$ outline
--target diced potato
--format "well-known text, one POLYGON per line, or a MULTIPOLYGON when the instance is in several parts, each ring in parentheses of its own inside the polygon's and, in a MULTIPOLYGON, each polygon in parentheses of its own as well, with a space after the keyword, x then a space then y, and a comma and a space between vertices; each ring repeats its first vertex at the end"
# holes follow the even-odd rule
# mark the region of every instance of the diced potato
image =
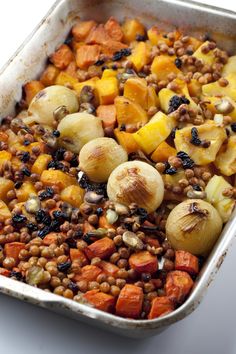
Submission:
POLYGON ((197 129, 200 141, 204 141, 202 140, 210 141, 210 145, 207 149, 200 146, 195 145, 190 142, 192 137, 191 135, 191 131, 193 127, 186 127, 182 129, 176 131, 175 138, 175 144, 177 151, 183 151, 187 153, 194 161, 198 165, 205 165, 210 163, 214 161, 219 150, 222 144, 226 138, 226 133, 224 128, 217 126, 213 123, 206 123, 202 125, 195 127, 197 129))
POLYGON ((118 86, 118 82, 117 78, 113 77, 109 77, 109 78, 102 79, 97 81, 96 84, 99 100, 100 105, 103 105, 110 104, 114 103, 114 99, 118 96, 119 92, 118 86))
POLYGON ((47 169, 47 167, 48 163, 52 160, 52 156, 47 154, 42 154, 38 156, 33 165, 31 170, 32 172, 33 173, 37 173, 35 174, 41 175, 43 171, 47 169))
POLYGON ((131 42, 136 40, 136 36, 139 35, 145 35, 145 29, 143 25, 139 20, 135 19, 126 19, 123 25, 122 24, 122 28, 124 35, 124 42, 129 44, 131 42))
POLYGON ((44 86, 50 86, 55 84, 55 82, 56 78, 59 73, 60 72, 58 68, 51 64, 50 63, 44 71, 40 78, 40 80, 44 86))
POLYGON ((11 218, 11 213, 7 205, 1 200, 0 201, 0 217, 4 219, 5 220, 9 218, 11 218))
POLYGON ((117 75, 117 70, 109 69, 105 69, 102 74, 102 78, 101 79, 109 78, 112 77, 116 77, 117 75))
POLYGON ((176 67, 176 66, 174 62, 174 58, 166 55, 158 55, 160 56, 156 56, 153 61, 151 67, 151 71, 152 73, 157 75, 158 80, 167 80, 167 76, 171 73, 175 73, 177 75, 182 72, 176 67))
POLYGON ((73 87, 77 82, 78 84, 78 80, 71 76, 67 73, 63 71, 61 72, 60 72, 55 81, 55 84, 58 85, 65 86, 69 86, 73 87))
POLYGON ((45 170, 41 175, 41 179, 40 177, 41 182, 47 186, 52 186, 56 185, 61 190, 71 185, 77 185, 77 181, 75 177, 70 176, 67 174, 59 170, 45 170))
POLYGON ((155 114, 153 118, 144 126, 137 131, 133 136, 135 140, 140 147, 145 153, 149 154, 155 150, 169 135, 171 131, 175 124, 173 120, 160 111, 155 114))
POLYGON ((127 58, 133 63, 134 68, 138 71, 142 71, 141 70, 146 64, 148 64, 150 56, 150 51, 148 46, 146 42, 138 42, 138 43, 133 50, 131 55, 127 58))
POLYGON ((114 130, 115 136, 118 142, 127 152, 129 154, 133 152, 136 152, 139 148, 134 138, 132 133, 129 133, 124 131, 120 131, 118 127, 114 130))
POLYGON ((8 191, 9 191, 13 189, 14 189, 14 182, 10 180, 3 177, 0 177, 0 200, 7 201, 7 195, 8 191))
POLYGON ((222 76, 229 76, 227 75, 232 74, 236 75, 236 55, 229 57, 228 61, 224 66, 222 72, 222 76))
POLYGON ((152 160, 156 162, 163 162, 167 161, 169 157, 174 156, 178 153, 177 152, 176 149, 172 147, 164 141, 156 148, 156 150, 152 153, 151 158, 152 160))
POLYGON ((236 76, 233 72, 225 77, 228 81, 228 85, 224 87, 220 86, 218 82, 218 81, 204 85, 202 87, 202 91, 203 95, 208 96, 228 96, 235 101, 236 101, 236 76))
POLYGON ((145 124, 148 120, 147 114, 146 112, 141 106, 134 102, 122 96, 119 96, 114 100, 117 113, 117 120, 120 126, 121 125, 123 124, 128 125, 134 125, 138 123, 140 123, 145 124))
POLYGON ((224 190, 228 189, 233 187, 221 176, 214 175, 209 181, 205 189, 205 191, 207 195, 207 201, 211 203, 218 211, 220 215, 222 218, 223 222, 227 222, 230 216, 235 205, 235 201, 231 198, 227 197, 223 195, 224 190))
POLYGON ((219 153, 216 158, 215 162, 214 162, 216 166, 220 171, 223 175, 230 176, 236 173, 236 136, 234 135, 230 137, 229 138, 227 144, 226 150, 219 153))
POLYGON ((164 88, 160 90, 158 94, 160 105, 161 109, 166 113, 167 113, 169 109, 169 105, 171 98, 175 96, 176 94, 175 92, 167 88, 164 88))
POLYGON ((34 186, 32 182, 27 181, 26 183, 25 181, 19 189, 16 189, 16 196, 18 200, 18 202, 24 202, 28 200, 31 195, 37 195, 37 193, 34 186))
POLYGON ((29 105, 36 94, 43 89, 44 89, 44 84, 43 86, 42 82, 36 80, 32 80, 24 85, 25 98, 27 105, 29 105))
POLYGON ((79 208, 83 201, 84 193, 84 189, 80 188, 80 187, 75 185, 71 185, 62 190, 61 194, 60 195, 62 200, 70 204, 74 207, 79 208))
POLYGON ((125 97, 138 104, 145 109, 147 109, 148 99, 148 92, 147 83, 145 79, 137 78, 130 78, 125 82, 124 89, 124 97, 125 97))
POLYGON ((1 150, 3 151, 0 151, 0 169, 6 161, 11 161, 12 155, 11 153, 5 150, 1 150))
POLYGON ((206 64, 212 65, 215 61, 216 58, 213 52, 213 50, 211 50, 206 54, 203 53, 202 50, 203 47, 208 46, 209 42, 210 41, 206 41, 194 52, 193 56, 198 59, 200 60, 201 59, 206 64))

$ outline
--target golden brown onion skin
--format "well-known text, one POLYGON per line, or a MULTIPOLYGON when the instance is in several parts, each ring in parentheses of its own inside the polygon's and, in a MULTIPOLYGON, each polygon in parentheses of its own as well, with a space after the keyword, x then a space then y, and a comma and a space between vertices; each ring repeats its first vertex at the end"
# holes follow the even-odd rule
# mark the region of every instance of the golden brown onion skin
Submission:
POLYGON ((156 210, 162 202, 164 194, 164 184, 160 174, 155 168, 145 162, 137 161, 129 161, 131 162, 126 162, 117 167, 111 174, 108 180, 107 189, 108 196, 110 200, 129 206, 132 203, 137 203, 139 207, 145 208, 149 213, 156 210))
POLYGON ((166 232, 167 238, 173 248, 177 250, 184 250, 192 253, 196 255, 200 255, 205 256, 211 251, 221 232, 222 228, 222 220, 217 210, 208 202, 198 199, 189 199, 179 204, 172 210, 167 219, 166 228, 166 232))

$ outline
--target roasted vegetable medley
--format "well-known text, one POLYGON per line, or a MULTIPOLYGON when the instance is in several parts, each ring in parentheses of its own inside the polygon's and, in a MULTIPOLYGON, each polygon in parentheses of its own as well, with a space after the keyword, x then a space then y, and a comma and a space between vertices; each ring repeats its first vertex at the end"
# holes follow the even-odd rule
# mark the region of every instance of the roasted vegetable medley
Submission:
POLYGON ((153 319, 170 313, 182 304, 188 296, 206 258, 217 240, 235 205, 236 141, 236 56, 229 56, 207 35, 197 39, 176 29, 168 32, 156 25, 147 30, 138 19, 127 19, 121 24, 113 17, 104 24, 99 24, 94 21, 77 21, 67 39, 49 58, 49 62, 39 79, 24 84, 22 100, 17 105, 16 117, 3 117, 0 129, 0 274, 113 314, 132 319, 153 319))

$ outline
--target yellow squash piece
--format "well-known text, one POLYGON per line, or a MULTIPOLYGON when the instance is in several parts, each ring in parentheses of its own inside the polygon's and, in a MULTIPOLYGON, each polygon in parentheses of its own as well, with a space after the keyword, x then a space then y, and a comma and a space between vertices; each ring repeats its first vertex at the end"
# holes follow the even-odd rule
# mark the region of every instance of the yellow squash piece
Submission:
POLYGON ((61 71, 57 77, 54 84, 64 86, 69 86, 74 87, 74 85, 78 83, 78 80, 67 73, 63 71, 61 71))
POLYGON ((78 94, 79 95, 81 91, 84 86, 89 86, 94 89, 96 90, 96 83, 99 79, 99 77, 94 77, 90 79, 85 81, 74 84, 74 89, 78 94))
POLYGON ((204 148, 200 146, 195 145, 190 142, 192 137, 191 133, 192 127, 186 127, 182 129, 176 131, 175 138, 175 145, 178 152, 183 151, 187 153, 194 161, 198 165, 205 165, 210 163, 214 161, 219 150, 224 141, 227 137, 225 129, 216 125, 212 122, 213 123, 206 123, 202 125, 194 127, 197 129, 199 138, 202 141, 206 140, 210 142, 210 146, 208 148, 204 148))
POLYGON ((117 75, 117 70, 109 69, 105 69, 102 74, 102 78, 100 79, 104 79, 112 77, 116 77, 117 75))
POLYGON ((177 94, 173 91, 169 89, 165 88, 164 88, 160 90, 158 94, 160 105, 161 109, 166 113, 168 112, 169 108, 169 104, 172 97, 176 95, 177 94))
POLYGON ((133 49, 132 53, 128 58, 133 64, 134 68, 138 71, 142 71, 141 70, 146 64, 148 64, 150 56, 150 51, 148 46, 146 42, 138 42, 134 49, 133 49))
POLYGON ((235 201, 231 198, 224 196, 223 193, 226 189, 231 188, 233 187, 221 176, 214 175, 209 181, 206 186, 205 191, 207 195, 207 201, 213 205, 218 211, 220 215, 222 218, 223 222, 227 222, 230 216, 235 205, 235 201))
POLYGON ((124 87, 124 97, 125 97, 138 104, 142 107, 142 108, 147 109, 148 101, 148 92, 147 83, 145 79, 137 78, 130 78, 125 82, 124 87))
POLYGON ((152 73, 157 75, 158 80, 167 80, 167 76, 171 73, 175 73, 177 75, 182 72, 176 67, 176 66, 174 62, 174 58, 166 55, 159 55, 161 56, 156 56, 153 61, 151 67, 151 71, 152 73))
POLYGON ((119 96, 114 100, 117 114, 117 120, 119 125, 123 124, 127 125, 145 124, 148 120, 147 114, 145 110, 138 104, 122 96, 119 96))
POLYGON ((0 218, 3 218, 5 220, 11 218, 11 216, 12 216, 10 211, 7 205, 1 200, 0 201, 0 218))
POLYGON ((143 25, 139 20, 135 19, 126 19, 123 25, 122 26, 122 30, 124 34, 124 42, 128 44, 136 40, 136 36, 139 35, 145 35, 145 29, 143 25))
POLYGON ((151 107, 159 107, 160 105, 159 99, 157 95, 154 87, 152 86, 148 86, 148 99, 147 108, 149 109, 151 107))
POLYGON ((0 177, 0 200, 7 201, 7 194, 10 190, 14 189, 14 182, 10 180, 3 177, 0 177))
POLYGON ((11 161, 12 155, 11 153, 5 150, 1 150, 3 151, 0 151, 0 166, 1 168, 6 161, 11 161))
POLYGON ((219 153, 216 158, 215 163, 216 167, 220 170, 221 173, 227 176, 230 176, 236 173, 236 136, 234 135, 228 139, 227 146, 225 151, 219 153))
POLYGON ((118 127, 114 130, 115 136, 118 142, 127 152, 129 154, 133 152, 136 152, 139 148, 139 147, 134 138, 132 133, 129 133, 124 131, 120 131, 118 127))
POLYGON ((112 104, 114 103, 114 99, 119 95, 118 81, 116 77, 109 77, 97 81, 96 84, 96 88, 98 93, 99 101, 100 105, 105 105, 112 104))
POLYGON ((208 96, 228 96, 235 101, 236 101, 236 76, 233 72, 225 77, 228 81, 229 82, 227 86, 223 87, 219 85, 218 81, 204 85, 202 87, 202 91, 203 95, 208 96))
POLYGON ((33 173, 37 173, 35 174, 41 175, 44 170, 47 169, 47 166, 52 159, 52 156, 47 154, 43 154, 39 156, 38 157, 34 163, 31 170, 32 172, 33 173))
POLYGON ((236 55, 229 57, 228 61, 224 66, 222 70, 222 76, 224 76, 224 77, 229 75, 232 74, 236 75, 236 55))
POLYGON ((163 162, 167 161, 169 157, 174 156, 178 153, 177 152, 176 149, 172 147, 164 141, 156 148, 156 150, 152 153, 151 158, 152 160, 156 162, 163 162))
POLYGON ((61 190, 71 185, 77 185, 77 181, 76 178, 69 175, 59 170, 45 170, 41 175, 41 179, 40 177, 41 182, 47 186, 53 186, 55 185, 61 190))
POLYGON ((172 129, 175 125, 174 120, 160 111, 153 116, 153 117, 144 127, 140 128, 137 132, 133 134, 134 139, 143 151, 148 154, 152 153, 169 135, 172 129))
POLYGON ((214 54, 213 50, 211 50, 207 53, 205 54, 202 52, 202 48, 206 46, 208 46, 209 42, 210 41, 206 41, 194 52, 193 56, 198 59, 203 61, 206 64, 213 65, 216 59, 216 58, 214 54))
POLYGON ((192 97, 197 97, 199 98, 201 96, 202 92, 202 86, 199 82, 199 81, 195 79, 191 79, 190 83, 187 84, 188 89, 189 93, 192 97))
POLYGON ((62 190, 60 196, 63 201, 68 203, 74 207, 79 208, 83 201, 84 193, 84 189, 80 188, 80 187, 75 185, 71 185, 62 190))
POLYGON ((171 45, 171 41, 166 37, 163 36, 165 32, 164 32, 157 27, 158 26, 152 26, 147 32, 148 38, 153 46, 161 44, 164 44, 171 45))
POLYGON ((33 195, 37 195, 37 193, 34 186, 32 182, 27 181, 26 183, 25 181, 19 189, 16 189, 16 196, 18 200, 18 202, 23 202, 27 201, 30 196, 33 195))

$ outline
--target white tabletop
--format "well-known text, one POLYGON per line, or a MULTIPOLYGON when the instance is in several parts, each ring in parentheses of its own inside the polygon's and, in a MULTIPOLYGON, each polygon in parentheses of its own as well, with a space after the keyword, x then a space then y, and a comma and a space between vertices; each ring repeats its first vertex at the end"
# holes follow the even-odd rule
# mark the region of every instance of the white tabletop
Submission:
MULTIPOLYGON (((236 243, 234 243, 215 280, 211 285, 202 303, 195 312, 185 319, 179 322, 157 336, 143 340, 135 340, 119 337, 66 318, 5 296, 0 295, 0 353, 15 354, 64 353, 95 354, 141 354, 145 353, 152 354, 156 353, 167 354, 236 354, 236 303, 235 299, 236 287, 235 273, 236 261, 236 243)), ((0 5, 0 38, 1 42, 0 61, 0 67, 4 63, 39 21, 53 2, 53 0, 1 0, 0 5)), ((232 0, 206 0, 201 2, 227 7, 229 9, 236 10, 232 0)))

